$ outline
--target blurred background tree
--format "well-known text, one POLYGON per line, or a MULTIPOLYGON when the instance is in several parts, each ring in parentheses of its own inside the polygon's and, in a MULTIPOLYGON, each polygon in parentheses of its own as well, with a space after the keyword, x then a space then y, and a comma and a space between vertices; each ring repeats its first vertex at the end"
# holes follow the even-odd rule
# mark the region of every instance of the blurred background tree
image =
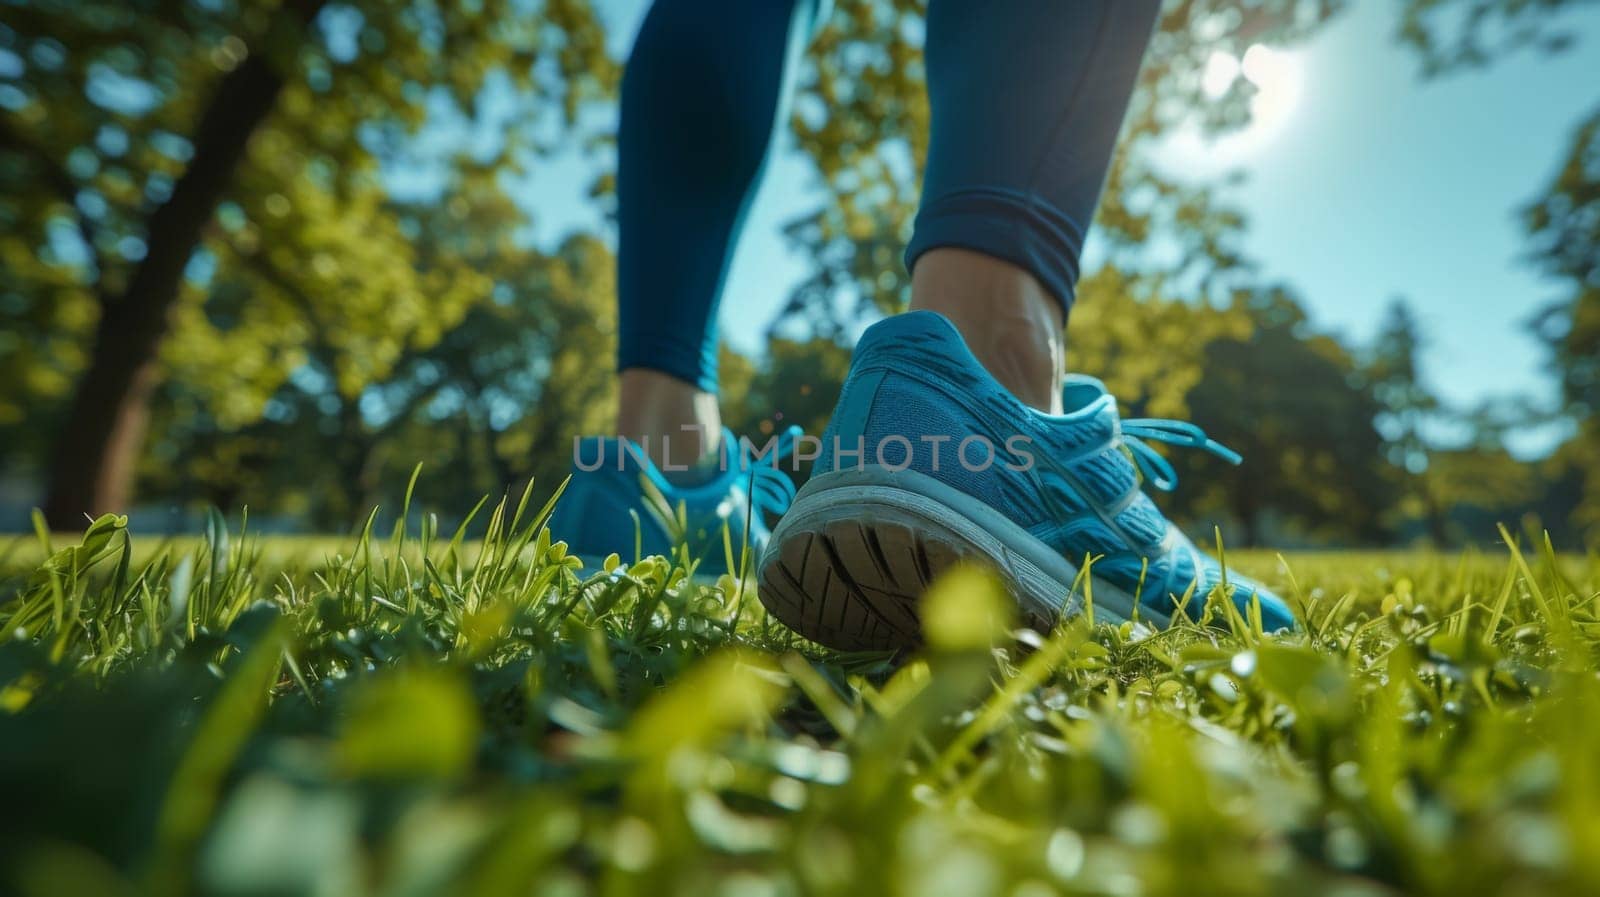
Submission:
POLYGON ((1546 193, 1526 210, 1525 220, 1533 242, 1533 258, 1547 274, 1564 285, 1568 295, 1543 309, 1531 323, 1548 348, 1551 367, 1560 382, 1564 410, 1575 420, 1578 432, 1556 455, 1566 481, 1579 497, 1573 523, 1600 537, 1600 106, 1594 112, 1577 127, 1571 147, 1546 193))
POLYGON ((1387 457, 1393 467, 1397 488, 1397 511, 1421 520, 1432 543, 1438 547, 1447 543, 1444 497, 1432 488, 1440 483, 1437 477, 1430 477, 1430 443, 1426 427, 1441 410, 1440 400, 1424 381, 1421 371, 1421 358, 1424 342, 1421 325, 1410 305, 1403 299, 1394 299, 1389 306, 1370 353, 1366 377, 1380 410, 1378 422, 1387 439, 1387 457))
MULTIPOLYGON (((489 76, 508 78, 523 98, 530 122, 555 110, 570 124, 582 103, 613 93, 618 72, 588 3, 551 0, 539 12, 505 0, 463 6, 426 2, 128 3, 70 1, 7 6, 5 48, 25 62, 3 115, 4 182, 6 324, 20 345, 3 357, 8 381, 20 384, 7 417, 56 434, 51 443, 47 515, 55 526, 75 526, 82 514, 123 507, 143 447, 151 397, 167 374, 185 373, 186 394, 226 429, 251 423, 284 380, 310 366, 327 381, 333 403, 348 403, 407 352, 429 347, 495 284, 441 241, 425 261, 378 177, 380 164, 442 104, 471 110, 489 76)), ((520 125, 506 128, 484 158, 461 159, 491 179, 536 132, 520 125)), ((478 211, 462 196, 446 205, 462 219, 478 211)))
POLYGON ((1178 497, 1194 517, 1229 522, 1236 538, 1247 544, 1335 541, 1376 542, 1387 537, 1380 518, 1393 497, 1384 463, 1384 440, 1375 427, 1380 405, 1363 381, 1358 361, 1341 341, 1312 329, 1301 304, 1287 288, 1275 287, 1239 294, 1234 305, 1248 315, 1252 329, 1247 337, 1220 337, 1205 344, 1205 375, 1189 394, 1189 408, 1211 435, 1252 460, 1249 465, 1234 467, 1202 453, 1189 452, 1173 460, 1192 491, 1178 497))
MULTIPOLYGON (((1543 488, 1532 502, 1548 521, 1567 522, 1571 538, 1600 543, 1600 108, 1599 104, 1577 123, 1553 180, 1522 213, 1533 262, 1567 294, 1535 315, 1528 324, 1548 348, 1551 369, 1561 385, 1562 412, 1571 418, 1576 431, 1544 464, 1543 488)), ((1528 49, 1546 53, 1570 52, 1576 41, 1560 15, 1578 7, 1600 5, 1596 0, 1408 0, 1402 12, 1401 38, 1417 50, 1426 76, 1442 76, 1465 68, 1489 66, 1507 54, 1528 49)), ((1596 79, 1596 95, 1600 101, 1600 79, 1596 79)))
MULTIPOLYGON (((621 70, 590 0, 486 0, 469 6, 412 0, 138 3, 1 0, 0 48, 21 62, 0 79, 0 464, 14 476, 47 481, 50 521, 73 528, 86 510, 127 507, 136 476, 141 498, 179 508, 248 506, 290 525, 345 528, 373 503, 393 502, 416 461, 431 462, 418 498, 449 517, 531 476, 552 489, 566 471, 573 434, 605 430, 613 407, 614 282, 609 232, 580 230, 537 245, 507 182, 564 146, 603 156, 612 133, 591 111, 613 104, 621 70)), ((1371 345, 1314 328, 1290 287, 1267 284, 1239 246, 1249 224, 1215 184, 1175 179, 1155 162, 1155 147, 1180 127, 1221 134, 1249 121, 1253 86, 1240 77, 1220 97, 1206 94, 1201 76, 1212 54, 1300 42, 1351 7, 1348 0, 1168 0, 1147 58, 1097 220, 1105 256, 1084 274, 1069 336, 1071 366, 1103 378, 1134 415, 1192 416, 1252 459, 1245 469, 1175 452, 1183 483, 1169 504, 1184 521, 1228 523, 1248 541, 1354 543, 1492 538, 1493 522, 1537 513, 1563 534, 1600 531, 1600 231, 1600 108, 1578 127, 1559 174, 1526 214, 1532 256, 1564 294, 1534 320, 1562 386, 1562 409, 1443 408, 1415 366, 1425 335, 1415 316, 1398 304, 1371 345), (1539 466, 1515 461, 1502 437, 1526 420, 1555 414, 1573 422, 1574 436, 1539 466)), ((909 282, 899 260, 915 211, 928 114, 920 59, 922 0, 841 0, 807 60, 791 126, 826 195, 784 231, 812 272, 781 304, 760 356, 723 355, 727 421, 755 437, 792 423, 820 434, 848 367, 849 342, 866 322, 904 307, 909 282)), ((1560 52, 1571 46, 1557 13, 1593 0, 1406 0, 1394 20, 1425 76, 1440 77, 1521 50, 1560 52)), ((601 171, 589 200, 609 212, 611 175, 601 171)))

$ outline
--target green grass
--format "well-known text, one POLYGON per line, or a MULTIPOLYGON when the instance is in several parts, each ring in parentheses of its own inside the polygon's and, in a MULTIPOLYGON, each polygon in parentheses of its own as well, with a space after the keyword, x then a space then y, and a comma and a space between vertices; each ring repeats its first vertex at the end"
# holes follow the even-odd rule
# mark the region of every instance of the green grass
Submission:
POLYGON ((1230 553, 1229 562, 1283 589, 1307 621, 1301 633, 1267 637, 1216 598, 1202 621, 1161 631, 1074 619, 1047 636, 1012 637, 1002 594, 979 572, 955 572, 924 600, 926 648, 911 658, 832 654, 800 641, 766 618, 748 584, 689 585, 682 566, 656 557, 582 579, 532 508, 502 505, 457 538, 429 531, 323 542, 260 540, 213 521, 201 538, 134 547, 120 520, 102 518, 75 547, 0 545, 0 893, 65 894, 871 894, 878 895, 1552 893, 1600 892, 1599 559, 1558 557, 1529 540, 1471 555, 1230 553))

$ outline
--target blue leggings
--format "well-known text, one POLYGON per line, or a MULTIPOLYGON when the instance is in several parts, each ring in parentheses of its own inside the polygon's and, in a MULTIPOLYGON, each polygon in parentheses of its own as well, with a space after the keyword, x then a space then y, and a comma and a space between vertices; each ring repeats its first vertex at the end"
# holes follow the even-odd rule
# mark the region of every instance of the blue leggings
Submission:
MULTIPOLYGON (((908 270, 929 248, 960 247, 1002 259, 1029 271, 1070 310, 1080 255, 1160 0, 929 0, 925 58, 932 126, 920 208, 905 259, 908 270)), ((716 390, 716 311, 733 250, 777 126, 782 125, 799 57, 821 19, 823 0, 655 0, 638 36, 624 75, 619 136, 619 367, 658 370, 712 392, 716 390)))

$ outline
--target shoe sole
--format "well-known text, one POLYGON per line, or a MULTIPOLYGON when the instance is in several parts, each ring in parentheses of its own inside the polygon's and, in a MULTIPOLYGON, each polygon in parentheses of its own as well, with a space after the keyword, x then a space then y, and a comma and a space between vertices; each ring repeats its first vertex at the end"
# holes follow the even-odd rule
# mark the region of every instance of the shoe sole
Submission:
MULTIPOLYGON (((867 466, 814 476, 799 492, 794 503, 776 527, 759 566, 758 595, 770 613, 787 626, 825 646, 845 650, 891 650, 914 647, 920 643, 919 599, 941 572, 960 562, 976 563, 996 571, 1017 603, 1023 624, 1045 632, 1059 619, 1081 613, 1086 599, 1072 588, 1079 578, 1077 568, 1050 547, 982 501, 918 472, 867 466)), ((1130 620, 1135 603, 1130 593, 1094 577, 1092 587, 1096 619, 1130 620)), ((1167 625, 1162 615, 1140 607, 1140 617, 1156 626, 1167 625)))

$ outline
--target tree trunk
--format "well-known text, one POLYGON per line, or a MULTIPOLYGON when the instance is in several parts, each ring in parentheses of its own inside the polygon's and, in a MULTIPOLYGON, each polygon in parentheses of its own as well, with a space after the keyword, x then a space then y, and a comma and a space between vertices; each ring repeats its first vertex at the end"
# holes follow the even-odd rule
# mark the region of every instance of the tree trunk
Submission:
MULTIPOLYGON (((169 318, 185 269, 256 130, 271 111, 285 83, 262 52, 254 52, 220 81, 194 132, 192 158, 167 201, 151 214, 147 229, 147 254, 135 269, 121 295, 105 298, 88 363, 55 444, 45 509, 48 522, 56 529, 78 529, 89 516, 125 508, 148 422, 148 403, 157 381, 157 352, 169 329, 169 318)), ((286 3, 301 23, 310 21, 322 4, 322 0, 286 3)))
MULTIPOLYGON (((1238 547, 1257 547, 1261 541, 1261 507, 1251 481, 1233 476, 1234 500, 1234 512, 1243 531, 1243 545, 1238 547)), ((1209 546, 1207 550, 1212 550, 1215 546, 1209 546)))
POLYGON ((1448 521, 1446 512, 1427 483, 1423 482, 1421 486, 1429 539, 1433 548, 1441 550, 1448 546, 1448 521))

